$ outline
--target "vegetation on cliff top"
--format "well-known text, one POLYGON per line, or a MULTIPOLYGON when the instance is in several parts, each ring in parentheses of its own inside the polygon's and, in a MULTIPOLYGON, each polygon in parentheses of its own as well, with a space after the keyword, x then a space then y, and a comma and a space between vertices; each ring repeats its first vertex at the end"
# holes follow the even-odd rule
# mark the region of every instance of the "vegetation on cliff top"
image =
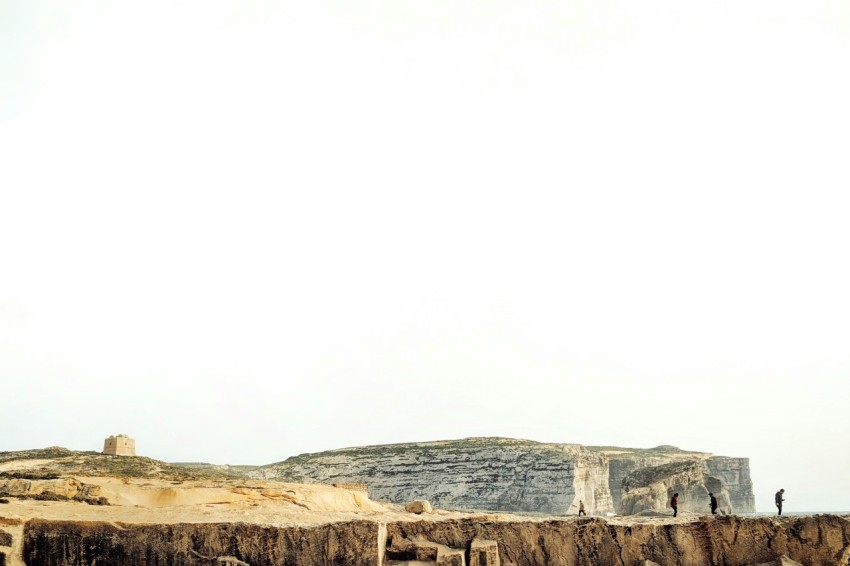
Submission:
POLYGON ((356 447, 348 447, 312 453, 306 453, 291 457, 286 461, 292 461, 304 458, 310 458, 318 456, 331 456, 350 453, 363 454, 387 454, 409 452, 411 449, 441 451, 473 448, 477 450, 493 448, 503 448, 507 446, 537 448, 557 448, 565 446, 579 446, 574 444, 561 444, 540 442, 529 440, 498 437, 474 437, 462 439, 416 442, 399 443, 380 445, 372 445, 356 447))
POLYGON ((622 454, 625 455, 643 455, 647 456, 662 455, 678 455, 707 456, 711 454, 704 452, 684 450, 672 445, 660 445, 652 448, 632 448, 612 446, 585 446, 590 451, 600 453, 604 453, 609 456, 622 454))
POLYGON ((464 439, 402 443, 356 447, 349 447, 312 453, 305 453, 290 457, 283 461, 259 467, 263 468, 304 464, 320 458, 332 458, 336 456, 348 456, 373 459, 404 455, 415 451, 421 454, 428 453, 467 452, 471 450, 502 449, 506 447, 561 450, 567 447, 579 449, 583 448, 597 454, 601 453, 613 457, 618 455, 667 456, 680 456, 689 458, 710 456, 710 453, 683 450, 672 445, 663 445, 651 448, 630 448, 610 446, 584 446, 572 443, 548 443, 529 440, 498 437, 473 437, 464 439))
POLYGON ((208 468, 199 468, 183 465, 176 465, 141 456, 118 456, 106 455, 93 451, 74 451, 59 447, 10 452, 0 452, 0 464, 5 464, 15 461, 21 461, 19 465, 5 471, 1 475, 8 478, 33 479, 49 479, 72 475, 104 477, 144 477, 181 480, 204 479, 213 478, 230 479, 242 476, 237 471, 212 467, 208 468), (32 465, 27 465, 27 460, 33 460, 32 465))

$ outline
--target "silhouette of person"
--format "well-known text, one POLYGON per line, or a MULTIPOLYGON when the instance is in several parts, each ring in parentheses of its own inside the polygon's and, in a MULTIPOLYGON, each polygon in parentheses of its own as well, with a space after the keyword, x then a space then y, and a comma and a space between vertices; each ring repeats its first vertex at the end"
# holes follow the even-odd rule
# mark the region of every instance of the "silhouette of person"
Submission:
POLYGON ((673 494, 670 504, 674 512, 674 517, 678 516, 677 515, 678 507, 678 500, 679 496, 678 492, 677 492, 673 494))
POLYGON ((778 509, 778 515, 782 515, 782 504, 784 500, 784 487, 775 494, 775 503, 778 509))
POLYGON ((578 516, 587 515, 585 510, 585 506, 582 500, 581 501, 580 499, 579 504, 578 516))
POLYGON ((716 514, 717 509, 718 505, 717 500, 713 493, 709 493, 710 499, 711 514, 716 514))

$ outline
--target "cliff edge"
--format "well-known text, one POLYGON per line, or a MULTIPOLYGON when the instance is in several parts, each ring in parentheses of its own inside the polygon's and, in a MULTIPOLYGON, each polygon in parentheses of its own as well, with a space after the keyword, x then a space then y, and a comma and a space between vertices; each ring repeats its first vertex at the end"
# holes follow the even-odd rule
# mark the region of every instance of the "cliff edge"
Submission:
POLYGON ((583 501, 588 513, 598 515, 632 512, 635 505, 623 506, 623 482, 628 475, 639 470, 679 462, 700 464, 706 471, 705 478, 719 481, 722 487, 703 483, 705 493, 714 489, 725 493, 724 508, 733 513, 755 512, 748 460, 744 458, 717 457, 707 453, 686 451, 670 446, 661 446, 650 449, 633 449, 613 447, 587 447, 577 444, 544 443, 506 438, 468 438, 470 439, 348 448, 296 456, 279 463, 259 467, 247 473, 251 477, 284 481, 366 484, 373 499, 401 503, 415 499, 427 499, 440 508, 564 515, 578 512, 579 501, 583 501))

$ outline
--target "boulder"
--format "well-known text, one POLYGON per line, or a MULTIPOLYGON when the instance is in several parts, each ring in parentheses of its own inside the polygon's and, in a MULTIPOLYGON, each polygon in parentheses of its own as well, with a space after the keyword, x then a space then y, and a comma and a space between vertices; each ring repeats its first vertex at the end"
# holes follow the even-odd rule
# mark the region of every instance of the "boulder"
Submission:
POLYGON ((432 508, 429 502, 425 500, 415 500, 405 504, 405 511, 416 514, 428 513, 432 513, 432 508))

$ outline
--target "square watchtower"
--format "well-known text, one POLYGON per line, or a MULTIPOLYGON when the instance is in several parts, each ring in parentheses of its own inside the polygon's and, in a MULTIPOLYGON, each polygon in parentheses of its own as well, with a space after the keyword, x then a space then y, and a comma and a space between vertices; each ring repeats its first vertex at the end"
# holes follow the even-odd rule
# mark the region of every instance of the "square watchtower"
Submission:
POLYGON ((104 440, 104 445, 103 454, 112 455, 131 456, 135 456, 136 454, 135 440, 127 435, 120 434, 116 436, 110 436, 104 440))

